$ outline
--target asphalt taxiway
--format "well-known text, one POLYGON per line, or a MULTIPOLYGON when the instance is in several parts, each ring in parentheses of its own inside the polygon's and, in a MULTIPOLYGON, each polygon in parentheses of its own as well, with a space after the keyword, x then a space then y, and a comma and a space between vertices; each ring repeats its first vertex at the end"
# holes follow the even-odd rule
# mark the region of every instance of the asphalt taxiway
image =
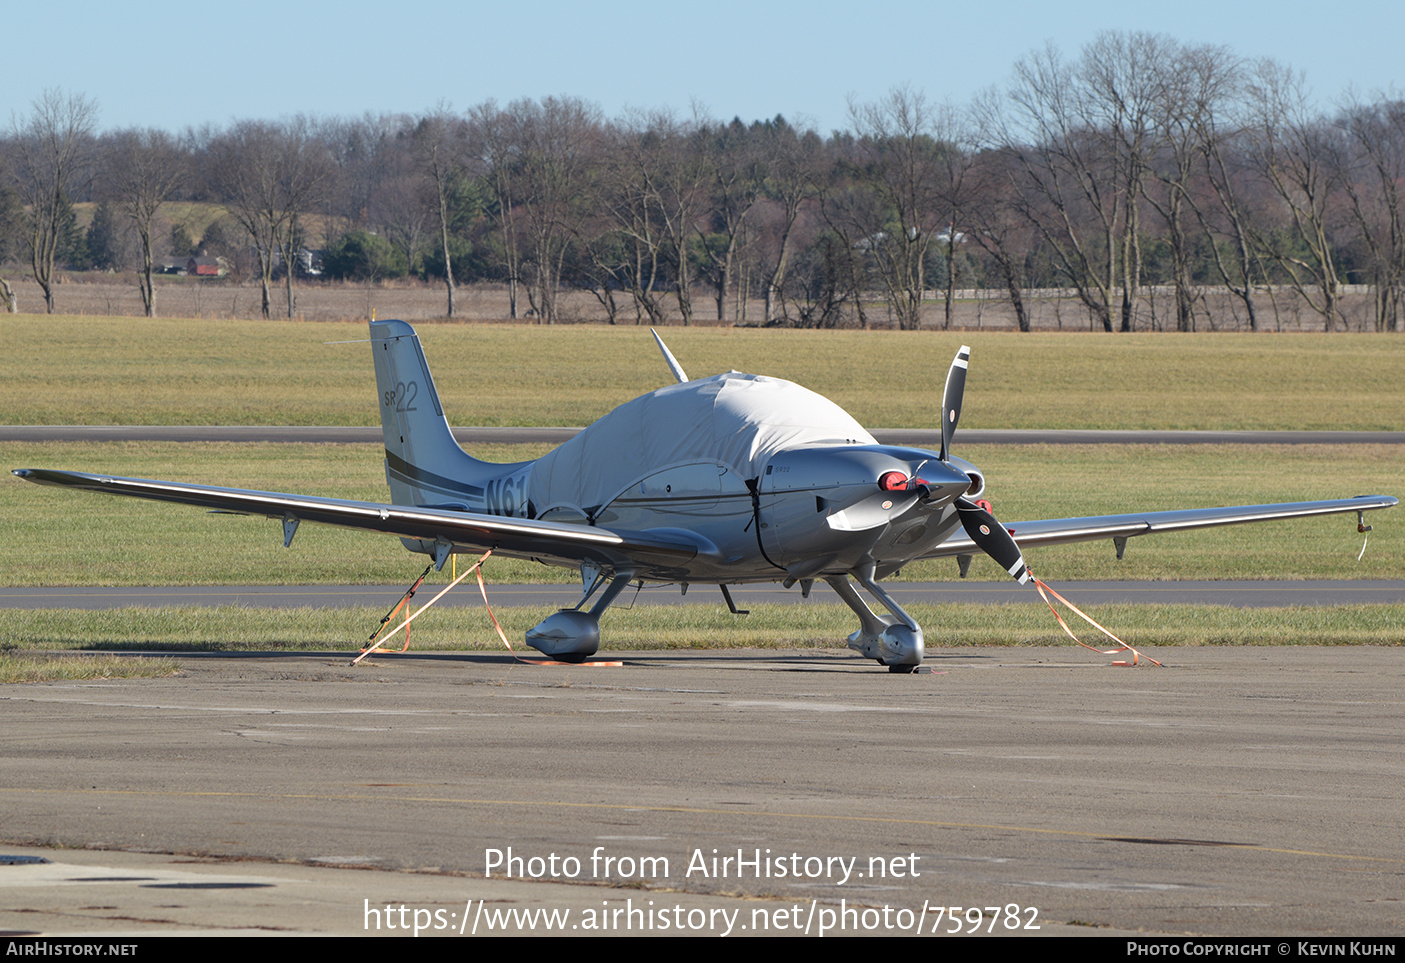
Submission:
MULTIPOLYGON (((1372 936, 1405 934, 1405 837, 1401 833, 1405 651, 1386 647, 1147 649, 1167 666, 1112 667, 1111 658, 1074 648, 929 649, 930 675, 894 676, 848 652, 611 653, 620 666, 546 667, 487 653, 405 653, 351 669, 348 654, 182 654, 179 677, 0 687, 0 930, 8 934, 323 933, 390 936, 507 933, 811 933, 946 935, 975 928, 1001 935, 1159 934, 1372 936)), ((321 586, 163 589, 6 589, 0 606, 89 608, 157 604, 380 605, 401 587, 321 586)), ((1081 602, 1143 598, 1250 606, 1401 600, 1405 583, 1222 583, 1080 583, 1064 587, 1081 602)), ((1405 433, 1179 433, 963 432, 963 443, 1405 442, 1405 433)), ((26 440, 123 438, 378 442, 380 429, 158 429, 6 429, 26 440)), ((894 594, 938 591, 938 600, 1003 601, 1021 589, 997 583, 894 584, 894 594)), ((572 586, 493 586, 494 604, 567 604, 572 586)), ((463 441, 564 441, 575 429, 474 429, 463 441)), ((716 601, 716 592, 645 592, 648 603, 716 601)), ((740 605, 773 600, 762 587, 734 589, 740 605)), ((930 443, 910 432, 885 442, 930 443)))
POLYGON ((1166 666, 1112 667, 1110 658, 1072 647, 929 650, 930 675, 894 676, 848 652, 624 653, 618 666, 530 666, 496 653, 407 653, 352 669, 345 654, 182 655, 180 677, 6 686, 0 693, 0 738, 6 762, 0 790, 0 852, 47 855, 60 870, 0 869, 0 929, 51 932, 230 931, 364 933, 385 905, 444 912, 445 934, 485 909, 565 912, 563 928, 616 909, 615 924, 657 933, 663 909, 681 927, 692 909, 737 908, 735 934, 847 921, 848 932, 892 934, 918 918, 939 929, 938 907, 997 908, 996 933, 1099 933, 1368 936, 1405 933, 1405 835, 1401 835, 1405 649, 1299 647, 1150 649, 1166 666))

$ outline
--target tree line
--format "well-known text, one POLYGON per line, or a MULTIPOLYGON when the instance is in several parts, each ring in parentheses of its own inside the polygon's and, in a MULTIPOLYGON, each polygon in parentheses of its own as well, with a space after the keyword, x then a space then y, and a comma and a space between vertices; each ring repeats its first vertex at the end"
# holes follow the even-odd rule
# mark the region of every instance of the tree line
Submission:
POLYGON ((55 271, 93 266, 135 272, 147 315, 155 315, 161 257, 202 253, 226 258, 244 278, 259 281, 265 318, 284 304, 291 317, 301 251, 319 248, 325 277, 371 280, 416 275, 442 285, 451 318, 459 285, 489 280, 506 285, 511 316, 561 321, 565 291, 590 292, 610 321, 661 322, 668 316, 808 327, 919 325, 924 306, 939 300, 945 326, 961 289, 997 289, 1008 298, 1021 330, 1029 330, 1029 291, 1067 289, 1106 332, 1147 327, 1141 306, 1150 292, 1170 298, 1177 331, 1227 325, 1208 306, 1212 295, 1245 327, 1258 329, 1286 290, 1311 308, 1326 331, 1343 328, 1341 298, 1346 284, 1370 291, 1375 329, 1398 331, 1405 280, 1405 102, 1388 95, 1346 96, 1325 112, 1312 104, 1303 74, 1272 60, 1246 61, 1225 47, 1185 44, 1163 35, 1109 32, 1069 59, 1052 46, 1019 59, 1008 84, 958 108, 903 85, 875 103, 850 103, 849 128, 824 135, 777 118, 747 123, 654 109, 608 118, 585 100, 564 96, 399 115, 242 121, 181 132, 97 129, 97 105, 86 96, 50 91, 0 139, 0 297, 11 312, 18 306, 6 273, 27 269, 53 312, 55 271), (162 213, 178 200, 216 205, 225 213, 194 236, 162 213), (73 204, 96 203, 90 228, 78 230, 73 204))

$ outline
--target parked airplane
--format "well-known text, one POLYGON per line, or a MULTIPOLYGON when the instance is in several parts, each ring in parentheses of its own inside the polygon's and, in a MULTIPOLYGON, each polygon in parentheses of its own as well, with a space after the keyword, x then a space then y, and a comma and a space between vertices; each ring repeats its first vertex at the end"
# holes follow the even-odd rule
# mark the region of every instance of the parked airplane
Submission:
POLYGON ((557 660, 582 661, 598 650, 600 616, 630 582, 716 583, 733 610, 728 584, 779 580, 808 594, 815 579, 823 579, 859 618, 848 645, 895 671, 913 671, 924 659, 924 630, 884 589, 879 581, 916 559, 955 556, 964 570, 975 550, 985 551, 1021 583, 1031 577, 1019 547, 1113 538, 1120 556, 1128 538, 1153 533, 1335 513, 1360 513, 1398 504, 1389 496, 1021 522, 1006 529, 980 500, 986 483, 979 469, 949 451, 961 411, 970 348, 961 347, 946 377, 939 452, 881 445, 844 410, 815 393, 788 381, 734 372, 691 380, 655 333, 676 383, 626 403, 537 461, 495 465, 472 458, 454 441, 416 334, 407 323, 392 320, 370 322, 391 503, 382 504, 39 469, 17 469, 14 475, 36 482, 281 518, 286 547, 302 520, 396 534, 408 550, 430 555, 440 569, 453 553, 492 551, 580 569, 585 587, 580 602, 547 618, 527 633, 527 643, 557 660), (855 582, 887 611, 877 613, 859 596, 855 582))

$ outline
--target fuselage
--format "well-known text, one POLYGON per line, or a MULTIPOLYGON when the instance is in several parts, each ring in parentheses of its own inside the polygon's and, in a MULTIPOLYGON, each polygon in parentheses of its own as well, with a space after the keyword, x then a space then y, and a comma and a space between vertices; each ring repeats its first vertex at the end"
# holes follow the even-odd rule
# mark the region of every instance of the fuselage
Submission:
POLYGON ((593 526, 624 532, 688 531, 713 548, 684 565, 657 572, 639 571, 639 577, 706 582, 770 581, 787 578, 806 579, 852 571, 870 560, 881 577, 930 552, 961 526, 951 502, 959 495, 979 496, 983 483, 977 468, 956 458, 943 465, 935 452, 874 444, 783 449, 770 455, 751 480, 718 459, 661 466, 633 466, 638 476, 604 504, 584 508, 560 504, 540 513, 529 496, 537 463, 520 464, 481 484, 482 502, 470 511, 593 526))

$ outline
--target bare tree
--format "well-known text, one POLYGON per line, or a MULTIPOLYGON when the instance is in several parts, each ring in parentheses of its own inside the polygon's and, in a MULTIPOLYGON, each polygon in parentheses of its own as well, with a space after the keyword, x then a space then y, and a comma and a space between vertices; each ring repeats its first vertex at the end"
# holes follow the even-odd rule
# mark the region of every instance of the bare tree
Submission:
POLYGON ((471 139, 477 150, 479 165, 492 187, 494 202, 489 213, 501 237, 503 262, 508 288, 510 318, 517 319, 519 312, 519 290, 521 282, 521 246, 517 201, 520 167, 513 120, 509 113, 498 108, 495 102, 490 100, 470 110, 471 139))
POLYGON ((605 132, 598 196, 622 248, 618 272, 633 299, 637 322, 647 319, 651 324, 663 324, 666 318, 660 287, 664 282, 666 240, 662 214, 656 202, 658 190, 653 154, 657 147, 647 116, 635 113, 625 124, 611 125, 605 132))
POLYGON ((850 115, 858 136, 853 174, 882 204, 886 224, 876 225, 869 238, 870 249, 876 257, 900 328, 919 328, 928 251, 939 232, 950 229, 951 210, 947 195, 952 164, 949 153, 960 149, 942 138, 950 112, 932 105, 921 92, 904 85, 891 91, 886 99, 874 104, 850 104, 850 115))
POLYGON ((1230 93, 1235 60, 1225 48, 1204 46, 1168 49, 1155 68, 1152 126, 1154 133, 1148 177, 1142 183, 1142 195, 1164 222, 1170 254, 1178 331, 1195 331, 1195 290, 1192 282, 1193 240, 1187 220, 1188 211, 1194 211, 1203 228, 1205 224, 1198 198, 1202 161, 1208 145, 1204 141, 1230 93))
POLYGON ((452 217, 450 209, 451 197, 458 181, 462 177, 465 154, 466 125, 442 104, 436 110, 420 120, 415 133, 415 148, 421 170, 430 186, 438 219, 447 298, 447 318, 455 317, 455 281, 451 255, 450 233, 452 217))
POLYGON ((1004 99, 988 91, 975 103, 982 134, 990 148, 1005 152, 1014 163, 1009 182, 1012 200, 1037 233, 1060 274, 1072 285, 1093 319, 1106 331, 1113 331, 1112 306, 1116 272, 1117 240, 1123 195, 1118 184, 1115 158, 1109 156, 1107 142, 1089 130, 1075 73, 1052 45, 1017 62, 1012 83, 1004 99))
POLYGON ((1186 69, 1197 75, 1196 85, 1206 93, 1205 100, 1196 104, 1191 119, 1201 163, 1200 183, 1207 184, 1213 197, 1202 202, 1194 190, 1186 195, 1211 242, 1208 247, 1215 271, 1228 291, 1242 302, 1251 331, 1259 329, 1255 293, 1255 279, 1262 274, 1260 253, 1253 239, 1251 206, 1245 203, 1240 185, 1251 173, 1244 144, 1250 137, 1243 114, 1243 63, 1221 48, 1201 47, 1189 51, 1186 69), (1228 260, 1215 239, 1217 235, 1228 241, 1231 256, 1228 260), (1218 74, 1224 86, 1212 79, 1218 74), (1212 95, 1216 92, 1224 94, 1221 99, 1212 95))
POLYGON ((766 131, 762 146, 767 172, 764 188, 765 195, 780 208, 780 225, 775 253, 765 268, 765 323, 769 324, 778 319, 778 312, 783 313, 783 297, 797 224, 803 204, 816 198, 823 175, 823 144, 813 131, 798 132, 788 124, 782 124, 779 117, 766 131))
POLYGON ((519 100, 507 109, 515 125, 513 140, 518 154, 517 194, 526 240, 523 263, 530 280, 529 297, 541 323, 553 323, 559 319, 558 295, 567 252, 591 211, 601 128, 599 109, 579 98, 546 98, 538 102, 519 100))
MULTIPOLYGON (((696 231, 706 212, 710 161, 703 147, 699 120, 681 121, 669 110, 630 113, 622 133, 626 155, 621 164, 622 177, 616 177, 616 185, 625 187, 624 195, 616 194, 616 203, 641 259, 639 276, 649 281, 640 285, 641 293, 647 294, 664 269, 672 269, 676 301, 685 326, 692 321, 692 264, 690 252, 696 231)), ((662 320, 661 309, 656 305, 645 305, 651 316, 662 320)))
POLYGON ((293 284, 301 259, 304 240, 301 219, 305 213, 313 209, 326 182, 330 169, 325 142, 317 136, 312 124, 307 118, 300 116, 284 124, 281 146, 279 186, 284 210, 283 229, 277 234, 284 270, 287 316, 293 318, 295 311, 293 284))
MULTIPOLYGON (((31 113, 22 123, 18 120, 11 122, 15 147, 15 182, 28 214, 26 236, 33 276, 43 291, 47 313, 54 312, 54 275, 56 256, 63 240, 64 221, 74 189, 88 175, 88 156, 97 115, 97 104, 85 96, 52 89, 45 92, 33 103, 31 113)), ((7 298, 13 305, 13 292, 7 292, 7 298)))
POLYGON ((958 265, 964 263, 964 259, 957 260, 958 251, 968 232, 958 229, 966 220, 966 207, 971 202, 972 185, 968 180, 976 155, 974 135, 964 117, 949 106, 945 106, 937 113, 937 135, 941 144, 939 196, 947 211, 947 227, 935 239, 944 257, 947 281, 943 295, 943 329, 950 330, 953 322, 953 308, 958 277, 958 265))
MULTIPOLYGON (((16 194, 8 185, 8 177, 0 181, 0 264, 7 263, 23 245, 22 230, 25 219, 25 213, 16 194)), ((0 300, 3 300, 5 312, 13 314, 17 312, 17 299, 13 288, 5 278, 0 277, 0 300)))
POLYGON ((726 125, 707 125, 698 132, 707 180, 707 206, 711 213, 696 222, 699 239, 707 260, 705 269, 709 274, 715 293, 717 320, 726 320, 726 302, 733 285, 739 247, 747 221, 761 196, 766 170, 758 145, 758 132, 749 129, 737 119, 726 125))
POLYGON ((211 178, 232 216, 251 239, 260 275, 262 317, 270 318, 272 276, 278 259, 284 264, 288 317, 294 315, 293 283, 301 242, 299 219, 313 201, 326 172, 326 159, 306 120, 301 118, 280 124, 252 121, 237 122, 229 131, 213 140, 208 147, 211 178))
POLYGON ((1380 97, 1377 103, 1365 104, 1353 97, 1349 100, 1336 123, 1346 136, 1343 185, 1349 198, 1351 214, 1361 242, 1368 253, 1368 272, 1375 297, 1375 326, 1378 331, 1398 331, 1402 306, 1405 301, 1405 211, 1400 192, 1405 182, 1405 102, 1380 97))
POLYGON ((438 216, 437 205, 428 204, 419 177, 409 174, 388 177, 376 186, 369 199, 367 217, 403 255, 407 271, 414 273, 427 236, 432 229, 432 223, 438 216))
POLYGON ((277 132, 273 125, 255 121, 240 121, 224 134, 215 138, 207 147, 210 179, 232 216, 248 235, 257 263, 261 286, 261 315, 267 320, 270 316, 272 276, 278 234, 283 216, 278 186, 277 132))
POLYGON ((1030 321, 1022 290, 1024 283, 1023 260, 1032 244, 1027 220, 1023 217, 1008 188, 1013 178, 1018 176, 1017 162, 1005 151, 993 150, 977 154, 967 180, 968 188, 963 220, 969 227, 969 238, 988 255, 995 265, 1016 315, 1017 328, 1023 332, 1031 331, 1030 321))
POLYGON ((854 164, 858 149, 853 138, 835 145, 837 157, 818 193, 819 211, 828 230, 819 238, 809 289, 810 305, 801 312, 800 324, 809 327, 835 327, 842 323, 852 304, 855 324, 867 330, 870 322, 863 300, 871 288, 876 246, 882 242, 882 230, 887 214, 878 195, 860 186, 847 174, 854 164))
POLYGON ((114 136, 109 154, 106 175, 113 193, 118 199, 124 213, 132 222, 139 236, 141 263, 138 279, 145 315, 155 317, 155 292, 153 282, 154 249, 153 228, 161 205, 173 195, 183 181, 186 168, 186 156, 172 136, 163 131, 134 129, 121 132, 114 136))
POLYGON ((1303 75, 1269 60, 1261 60, 1253 71, 1248 89, 1254 115, 1256 141, 1255 158, 1260 173, 1286 210, 1291 230, 1278 237, 1262 231, 1258 240, 1286 273, 1294 290, 1322 317, 1325 330, 1332 331, 1340 321, 1340 283, 1328 222, 1336 193, 1340 188, 1340 169, 1333 161, 1331 127, 1311 110, 1303 75))
POLYGON ((1156 120, 1165 100, 1163 95, 1175 44, 1160 34, 1103 32, 1083 50, 1079 70, 1082 105, 1080 113, 1091 132, 1109 142, 1109 155, 1115 158, 1117 177, 1115 182, 1121 208, 1119 248, 1120 331, 1131 331, 1141 286, 1142 258, 1140 245, 1143 232, 1140 207, 1157 137, 1156 120))

